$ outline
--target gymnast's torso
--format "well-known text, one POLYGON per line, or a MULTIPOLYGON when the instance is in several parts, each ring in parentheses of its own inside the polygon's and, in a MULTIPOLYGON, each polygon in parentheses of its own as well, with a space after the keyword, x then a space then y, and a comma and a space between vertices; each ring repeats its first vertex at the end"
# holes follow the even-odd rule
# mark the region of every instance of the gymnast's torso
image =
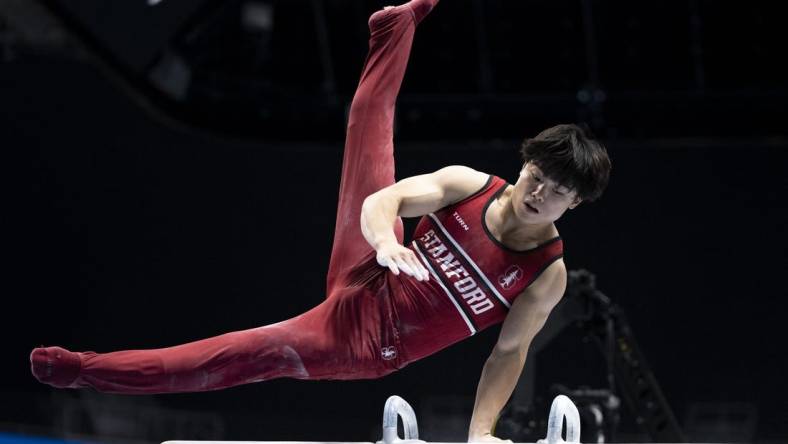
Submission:
POLYGON ((431 273, 429 281, 419 281, 403 273, 395 275, 376 263, 374 253, 367 256, 351 274, 351 286, 367 287, 376 296, 381 307, 380 359, 387 361, 393 370, 438 351, 492 325, 502 322, 515 299, 551 264, 562 257, 563 241, 557 236, 531 249, 519 251, 507 247, 493 236, 485 219, 489 207, 497 200, 510 184, 500 178, 491 175, 482 188, 465 199, 422 217, 414 232, 412 241, 405 245, 413 251, 431 273))

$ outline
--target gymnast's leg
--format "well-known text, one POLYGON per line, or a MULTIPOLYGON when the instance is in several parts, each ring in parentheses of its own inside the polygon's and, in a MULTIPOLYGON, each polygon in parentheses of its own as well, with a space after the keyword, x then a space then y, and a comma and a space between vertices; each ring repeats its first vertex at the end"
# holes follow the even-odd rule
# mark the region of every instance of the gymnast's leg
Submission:
MULTIPOLYGON (((91 387, 103 392, 137 394, 205 391, 281 377, 306 379, 375 377, 375 370, 366 366, 376 352, 381 321, 375 297, 359 297, 346 293, 341 300, 333 298, 301 316, 277 324, 223 335, 186 344, 160 349, 123 351, 99 354, 92 352, 77 353, 58 347, 35 348, 30 356, 32 374, 40 381, 61 388, 91 387)), ((370 19, 370 50, 350 112, 334 244, 328 278, 329 293, 343 284, 341 275, 371 250, 361 234, 359 223, 361 205, 364 197, 394 182, 392 129, 395 100, 404 75, 416 25, 436 4, 438 0, 413 0, 407 4, 375 13, 370 19)), ((402 236, 401 223, 397 233, 402 236)))
POLYGON ((322 347, 320 341, 312 337, 316 332, 304 328, 301 316, 278 324, 236 332, 172 347, 147 350, 130 350, 99 354, 92 352, 75 353, 58 347, 36 348, 31 355, 32 372, 39 381, 61 388, 76 388, 91 387, 102 392, 132 394, 191 392, 215 390, 237 385, 282 377, 306 379, 310 376, 300 355, 314 355, 313 347, 322 347))
MULTIPOLYGON (((394 183, 393 126, 395 103, 406 69, 416 26, 434 7, 438 0, 414 0, 400 6, 379 11, 372 15, 369 21, 370 33, 369 50, 350 110, 347 129, 333 247, 327 278, 327 293, 329 297, 345 285, 344 274, 364 256, 373 251, 361 234, 360 223, 361 206, 366 196, 394 183)), ((395 231, 401 242, 403 235, 402 222, 398 220, 395 231)))
POLYGON ((315 379, 350 379, 373 378, 381 375, 377 352, 380 348, 377 337, 381 323, 379 306, 373 290, 358 288, 341 296, 328 299, 308 312, 288 320, 262 327, 230 333, 181 345, 158 349, 121 351, 108 353, 72 352, 59 347, 35 348, 30 357, 32 373, 39 381, 60 388, 92 388, 106 393, 144 394, 209 391, 276 378, 315 379))

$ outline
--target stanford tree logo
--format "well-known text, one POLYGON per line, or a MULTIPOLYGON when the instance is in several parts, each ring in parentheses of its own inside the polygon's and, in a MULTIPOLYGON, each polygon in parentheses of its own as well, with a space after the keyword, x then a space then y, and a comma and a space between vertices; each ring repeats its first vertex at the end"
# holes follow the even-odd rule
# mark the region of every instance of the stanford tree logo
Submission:
POLYGON ((518 265, 513 265, 507 269, 505 273, 499 277, 498 281, 501 287, 505 289, 508 289, 512 287, 516 281, 522 279, 523 275, 523 271, 518 265))

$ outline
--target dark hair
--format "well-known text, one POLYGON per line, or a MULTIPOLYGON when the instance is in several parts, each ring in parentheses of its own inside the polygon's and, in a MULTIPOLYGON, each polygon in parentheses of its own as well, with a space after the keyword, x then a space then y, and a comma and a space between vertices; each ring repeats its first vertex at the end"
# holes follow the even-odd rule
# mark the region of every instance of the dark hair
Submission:
POLYGON ((564 186, 573 190, 585 201, 593 201, 601 196, 608 183, 611 167, 611 163, 605 148, 589 134, 587 130, 573 124, 562 124, 547 129, 539 133, 536 137, 523 140, 521 151, 522 157, 525 162, 532 162, 543 171, 546 176, 564 186))

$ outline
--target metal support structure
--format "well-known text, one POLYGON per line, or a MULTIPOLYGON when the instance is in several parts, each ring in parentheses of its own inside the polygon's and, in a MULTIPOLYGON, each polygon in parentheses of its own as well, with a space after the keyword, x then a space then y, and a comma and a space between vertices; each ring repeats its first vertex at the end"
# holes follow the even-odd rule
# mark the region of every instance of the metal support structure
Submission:
MULTIPOLYGON (((655 441, 668 442, 682 442, 686 441, 683 433, 647 362, 636 341, 628 321, 622 309, 596 288, 595 276, 585 270, 573 271, 570 275, 574 288, 572 293, 585 299, 591 308, 589 319, 583 322, 584 329, 592 336, 603 351, 608 367, 607 371, 608 389, 613 394, 619 393, 634 414, 637 425, 655 441)), ((609 434, 613 434, 615 430, 611 430, 609 434)))
POLYGON ((532 415, 533 388, 523 386, 533 384, 536 360, 531 357, 543 349, 562 331, 570 326, 577 326, 595 342, 603 356, 606 364, 604 388, 586 388, 574 389, 555 383, 549 390, 550 395, 567 394, 577 403, 586 426, 587 440, 592 439, 597 442, 615 442, 620 416, 621 397, 635 418, 636 425, 653 440, 663 442, 684 442, 685 438, 671 409, 635 340, 630 326, 622 310, 597 288, 595 276, 586 270, 571 270, 569 274, 569 282, 564 299, 554 310, 544 328, 535 338, 532 344, 526 369, 515 391, 505 419, 506 426, 512 428, 511 433, 529 435, 536 427, 516 423, 534 422, 522 419, 532 415))

